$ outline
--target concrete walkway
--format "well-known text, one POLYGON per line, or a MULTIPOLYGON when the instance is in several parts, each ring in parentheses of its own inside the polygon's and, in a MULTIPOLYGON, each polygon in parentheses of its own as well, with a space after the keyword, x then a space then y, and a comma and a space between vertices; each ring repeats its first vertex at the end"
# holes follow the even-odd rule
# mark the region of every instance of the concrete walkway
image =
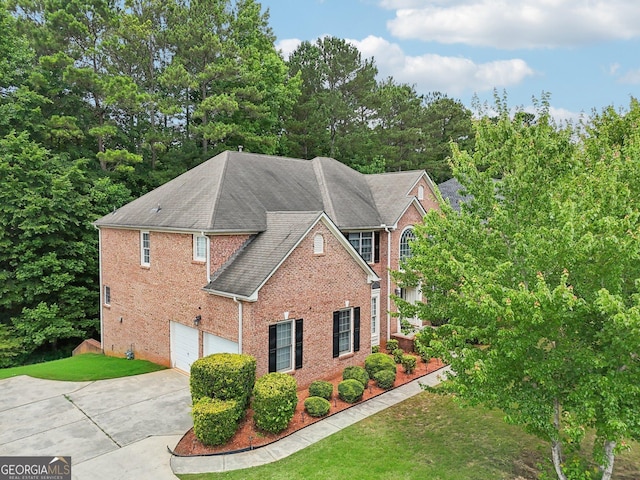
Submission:
POLYGON ((441 377, 450 368, 446 367, 382 394, 365 402, 357 404, 349 408, 299 430, 280 440, 254 450, 239 453, 222 455, 191 457, 182 457, 172 456, 171 461, 171 468, 175 474, 219 472, 248 468, 262 465, 282 459, 361 420, 392 406, 423 391, 419 384, 434 386, 440 383, 441 377))

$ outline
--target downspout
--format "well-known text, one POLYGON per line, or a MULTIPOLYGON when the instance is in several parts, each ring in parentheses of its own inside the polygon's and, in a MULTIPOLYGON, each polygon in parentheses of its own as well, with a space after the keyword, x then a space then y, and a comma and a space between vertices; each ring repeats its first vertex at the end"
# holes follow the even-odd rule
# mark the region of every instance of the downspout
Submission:
POLYGON ((200 234, 206 238, 206 246, 207 250, 206 255, 206 274, 207 283, 208 285, 211 281, 211 261, 210 257, 211 257, 210 253, 211 245, 210 241, 210 237, 204 234, 204 232, 200 232, 202 233, 200 234))
POLYGON ((99 298, 100 306, 99 304, 100 326, 100 344, 103 354, 105 350, 104 347, 104 332, 103 311, 104 297, 103 299, 104 291, 102 275, 102 253, 101 230, 97 226, 93 226, 98 230, 99 244, 98 252, 99 254, 99 298))
POLYGON ((387 300, 387 321, 386 336, 386 340, 390 340, 390 326, 391 322, 390 301, 390 296, 391 292, 390 288, 391 282, 391 277, 390 273, 391 267, 391 231, 394 229, 383 224, 382 226, 387 234, 387 287, 386 302, 387 300))
POLYGON ((238 304, 238 354, 242 354, 243 331, 243 305, 241 301, 239 301, 234 295, 233 301, 238 304))

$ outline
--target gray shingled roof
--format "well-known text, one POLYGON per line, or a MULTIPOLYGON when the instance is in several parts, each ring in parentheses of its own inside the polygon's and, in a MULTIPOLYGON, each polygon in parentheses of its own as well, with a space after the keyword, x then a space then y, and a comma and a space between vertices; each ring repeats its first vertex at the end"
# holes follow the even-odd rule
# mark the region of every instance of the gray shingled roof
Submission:
POLYGON ((391 226, 395 224, 414 199, 407 195, 425 173, 424 171, 405 171, 403 172, 397 172, 367 175, 365 177, 369 185, 382 221, 386 225, 391 226))
POLYGON ((451 205, 454 210, 459 211, 460 209, 460 203, 464 202, 467 197, 462 195, 460 193, 464 188, 457 179, 453 178, 439 184, 438 187, 443 198, 449 201, 451 205))
POLYGON ((360 174, 334 159, 318 157, 312 161, 240 152, 226 152, 218 155, 97 221, 97 226, 199 231, 209 233, 260 232, 266 229, 266 211, 325 211, 339 228, 347 230, 379 227, 383 222, 378 207, 397 202, 403 204, 408 201, 407 190, 402 191, 402 186, 394 187, 393 196, 375 193, 378 184, 369 184, 368 175, 360 174))

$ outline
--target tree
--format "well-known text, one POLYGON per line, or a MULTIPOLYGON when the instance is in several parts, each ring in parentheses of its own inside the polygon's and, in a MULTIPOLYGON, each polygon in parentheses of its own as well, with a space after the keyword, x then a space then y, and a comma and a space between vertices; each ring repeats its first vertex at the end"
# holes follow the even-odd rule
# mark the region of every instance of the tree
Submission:
POLYGON ((613 118, 595 117, 586 136, 568 127, 559 129, 549 120, 547 99, 542 100, 536 123, 509 118, 507 109, 500 105, 498 119, 483 118, 476 124, 476 152, 471 154, 453 147, 453 173, 471 197, 457 213, 445 204, 440 211, 429 211, 422 226, 416 226, 416 238, 403 272, 393 273, 399 285, 420 285, 427 300, 411 305, 396 299, 403 316, 417 314, 424 319, 445 319, 449 322, 438 328, 430 348, 452 366, 454 373, 447 388, 466 401, 503 409, 507 419, 550 441, 552 462, 559 479, 565 479, 563 446, 579 444, 587 428, 594 428, 597 440, 594 455, 606 480, 612 475, 615 453, 626 439, 640 439, 640 358, 637 353, 640 343, 639 303, 640 255, 640 137, 634 128, 612 129, 624 135, 608 135, 613 121, 624 124, 638 118, 638 102, 632 102, 630 113, 613 118))
MULTIPOLYGON (((4 179, 0 193, 0 313, 1 335, 20 339, 22 348, 27 354, 40 347, 68 338, 81 338, 97 329, 98 304, 98 292, 95 287, 98 268, 97 236, 91 222, 131 198, 124 187, 114 185, 106 178, 91 181, 86 174, 86 161, 67 162, 63 157, 52 154, 33 141, 24 133, 11 134, 0 140, 0 178, 4 179)), ((13 344, 0 339, 0 351, 13 344)))

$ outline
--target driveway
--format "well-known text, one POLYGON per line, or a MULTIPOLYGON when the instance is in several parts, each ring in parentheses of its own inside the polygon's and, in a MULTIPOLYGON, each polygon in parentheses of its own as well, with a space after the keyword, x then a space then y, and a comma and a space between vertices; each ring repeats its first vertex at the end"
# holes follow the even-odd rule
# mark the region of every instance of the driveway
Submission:
POLYGON ((72 456, 72 477, 79 480, 110 479, 175 479, 169 464, 170 456, 166 447, 174 448, 181 437, 192 425, 188 377, 173 369, 124 378, 89 382, 63 382, 44 380, 23 376, 0 380, 0 456, 72 456))

